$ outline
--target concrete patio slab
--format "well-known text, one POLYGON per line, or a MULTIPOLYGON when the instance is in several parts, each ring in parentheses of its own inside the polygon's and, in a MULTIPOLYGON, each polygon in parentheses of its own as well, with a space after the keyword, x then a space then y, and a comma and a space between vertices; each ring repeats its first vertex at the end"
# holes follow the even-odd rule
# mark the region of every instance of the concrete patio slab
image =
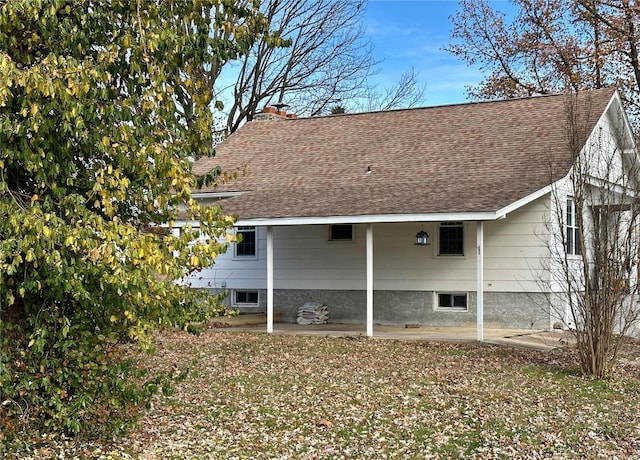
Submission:
MULTIPOLYGON (((558 330, 544 331, 525 329, 508 329, 492 327, 486 327, 484 331, 484 338, 483 343, 509 346, 544 351, 566 346, 572 343, 572 337, 570 333, 558 330)), ((477 343, 477 334, 475 326, 448 327, 432 327, 426 326, 410 327, 374 325, 373 339, 400 340, 418 340, 443 342, 477 343)), ((334 323, 319 325, 302 325, 290 323, 274 323, 274 334, 337 337, 366 337, 366 330, 364 325, 356 324, 340 324, 334 323)), ((240 331, 262 333, 266 333, 266 324, 248 324, 237 321, 228 323, 228 327, 221 329, 227 331, 240 331)))

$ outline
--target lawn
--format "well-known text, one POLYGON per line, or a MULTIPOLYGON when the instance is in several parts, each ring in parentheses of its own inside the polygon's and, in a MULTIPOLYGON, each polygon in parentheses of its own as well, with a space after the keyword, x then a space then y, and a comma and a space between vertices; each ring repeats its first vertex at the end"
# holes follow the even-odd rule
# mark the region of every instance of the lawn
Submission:
POLYGON ((307 337, 242 333, 211 329, 198 336, 180 332, 165 332, 156 338, 156 355, 144 358, 145 363, 160 370, 190 365, 190 372, 170 396, 158 396, 135 432, 107 444, 77 444, 71 441, 58 442, 56 448, 41 448, 37 455, 71 458, 75 455, 106 458, 251 458, 352 459, 417 458, 640 458, 640 371, 633 360, 620 368, 614 380, 600 381, 581 376, 567 351, 542 352, 476 344, 455 344, 349 338, 307 337))

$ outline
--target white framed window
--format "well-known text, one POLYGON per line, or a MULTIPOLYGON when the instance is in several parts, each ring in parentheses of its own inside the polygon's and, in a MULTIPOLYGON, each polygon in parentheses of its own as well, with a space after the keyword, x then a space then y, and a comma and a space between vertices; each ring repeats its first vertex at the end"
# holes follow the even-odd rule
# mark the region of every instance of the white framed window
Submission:
POLYGON ((240 241, 235 243, 235 257, 246 257, 255 258, 257 255, 257 233, 255 227, 237 227, 236 234, 240 237, 240 241))
POLYGON ((329 225, 329 235, 328 237, 329 241, 336 242, 341 241, 346 242, 350 242, 354 241, 354 236, 353 225, 349 224, 336 224, 334 225, 329 225))
POLYGON ((441 222, 439 228, 438 242, 439 246, 439 255, 464 255, 464 229, 463 222, 441 222))
POLYGON ((436 309, 444 311, 468 311, 468 297, 467 293, 457 292, 440 292, 436 294, 436 309))
POLYGON ((576 204, 573 197, 567 198, 566 221, 566 251, 568 255, 581 255, 581 251, 580 230, 578 225, 576 204))
POLYGON ((233 290, 233 301, 234 305, 253 306, 259 306, 259 292, 256 290, 233 290))

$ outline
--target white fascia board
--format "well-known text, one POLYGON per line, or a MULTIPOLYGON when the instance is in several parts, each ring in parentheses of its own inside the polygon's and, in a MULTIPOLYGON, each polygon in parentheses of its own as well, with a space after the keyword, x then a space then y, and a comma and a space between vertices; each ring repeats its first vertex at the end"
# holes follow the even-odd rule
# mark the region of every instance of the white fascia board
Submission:
POLYGON ((565 180, 564 178, 556 182, 545 187, 510 204, 500 209, 496 213, 496 219, 501 219, 505 218, 508 214, 526 205, 551 192, 558 183, 565 180))
POLYGON ((634 198, 637 194, 633 187, 625 187, 622 185, 610 182, 603 179, 591 176, 587 176, 585 183, 593 188, 602 189, 608 192, 612 192, 620 196, 625 196, 629 198, 634 198))
POLYGON ((625 110, 620 97, 619 91, 616 89, 604 113, 606 113, 610 110, 615 100, 617 109, 622 112, 622 128, 625 133, 625 139, 631 144, 630 147, 625 149, 623 145, 623 150, 629 150, 636 151, 635 153, 637 156, 637 148, 636 139, 633 132, 626 110, 625 110))
MULTIPOLYGON (((568 179, 571 175, 573 170, 573 165, 566 176, 543 188, 497 211, 496 215, 498 219, 506 217, 509 213, 514 211, 549 193, 568 179)), ((603 121, 614 104, 616 104, 618 109, 622 107, 618 91, 616 90, 607 104, 605 109, 600 116, 592 131, 587 138, 585 145, 582 146, 580 153, 579 158, 584 155, 584 151, 589 140, 593 135, 594 131, 603 124, 603 121)), ((624 129, 631 131, 630 125, 625 111, 623 109, 624 117, 624 129)))
POLYGON ((239 219, 234 226, 282 226, 336 224, 386 223, 421 222, 464 221, 484 221, 497 219, 495 212, 460 212, 458 213, 442 213, 408 214, 372 215, 342 216, 312 217, 259 218, 251 219, 239 219))
POLYGON ((219 198, 227 198, 242 195, 248 192, 244 191, 237 191, 235 192, 210 192, 196 193, 192 194, 192 198, 196 199, 219 198))

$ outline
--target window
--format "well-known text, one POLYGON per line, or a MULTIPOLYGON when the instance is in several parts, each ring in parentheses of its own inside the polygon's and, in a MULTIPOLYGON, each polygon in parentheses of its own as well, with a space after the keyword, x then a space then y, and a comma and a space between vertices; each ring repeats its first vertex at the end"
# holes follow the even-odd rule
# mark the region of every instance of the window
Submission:
POLYGON ((234 304, 239 305, 237 304, 252 305, 258 305, 258 291, 240 290, 236 290, 234 293, 234 304))
POLYGON ((329 241, 353 241, 353 226, 349 224, 340 224, 336 225, 330 225, 329 234, 329 241))
POLYGON ((566 230, 566 250, 568 255, 581 255, 580 234, 577 219, 577 215, 576 206, 573 198, 568 198, 567 201, 566 230))
POLYGON ((237 231, 237 235, 241 237, 241 241, 237 242, 235 246, 235 255, 239 257, 255 257, 257 253, 256 250, 256 231, 255 227, 238 227, 237 231))
POLYGON ((437 293, 438 301, 437 308, 442 309, 460 311, 467 311, 467 293, 437 293))
POLYGON ((439 255, 464 255, 463 244, 463 222, 441 222, 439 230, 439 255))

